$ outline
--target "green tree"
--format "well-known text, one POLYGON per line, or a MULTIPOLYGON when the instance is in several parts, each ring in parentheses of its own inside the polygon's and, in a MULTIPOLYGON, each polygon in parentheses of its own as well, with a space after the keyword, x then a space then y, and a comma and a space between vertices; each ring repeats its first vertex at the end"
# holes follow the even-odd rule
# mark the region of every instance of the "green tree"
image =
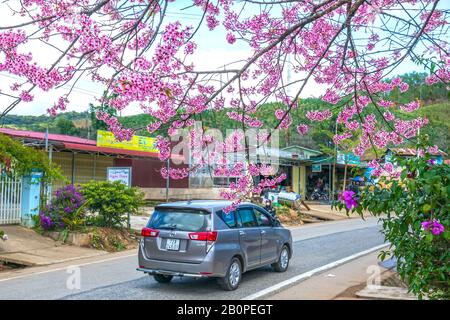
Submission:
POLYGON ((108 128, 106 124, 102 121, 97 119, 96 114, 98 112, 104 112, 110 115, 111 116, 117 116, 117 110, 114 108, 106 104, 102 105, 95 106, 91 103, 90 105, 89 103, 89 110, 91 122, 91 125, 95 133, 98 130, 107 130, 108 128))
POLYGON ((58 117, 56 121, 55 128, 56 133, 69 135, 78 136, 80 135, 80 131, 79 129, 75 127, 74 122, 64 117, 58 117))
POLYGON ((0 133, 0 164, 10 170, 9 173, 19 175, 28 175, 34 170, 41 170, 44 174, 43 179, 44 181, 61 180, 65 180, 65 179, 61 172, 59 167, 50 162, 46 153, 31 147, 25 146, 19 141, 17 141, 5 135, 0 133))

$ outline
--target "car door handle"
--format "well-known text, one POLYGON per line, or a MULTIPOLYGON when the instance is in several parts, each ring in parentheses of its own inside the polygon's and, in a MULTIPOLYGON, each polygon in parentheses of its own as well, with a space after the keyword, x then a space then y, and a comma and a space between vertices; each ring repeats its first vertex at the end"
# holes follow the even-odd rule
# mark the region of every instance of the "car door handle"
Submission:
POLYGON ((243 231, 239 231, 239 235, 241 236, 245 236, 246 233, 243 231))
POLYGON ((265 230, 261 230, 261 234, 266 234, 266 231, 265 230))

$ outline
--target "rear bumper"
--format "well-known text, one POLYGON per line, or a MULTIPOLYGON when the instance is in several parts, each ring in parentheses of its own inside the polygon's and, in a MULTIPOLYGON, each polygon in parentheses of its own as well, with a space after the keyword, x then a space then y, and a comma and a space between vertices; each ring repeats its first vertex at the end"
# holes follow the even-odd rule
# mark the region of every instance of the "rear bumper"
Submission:
POLYGON ((139 267, 135 270, 140 271, 149 274, 153 275, 155 274, 159 274, 173 276, 187 277, 198 278, 210 277, 212 275, 200 274, 196 274, 177 272, 165 270, 157 270, 139 267))
POLYGON ((223 277, 226 273, 226 266, 222 263, 215 261, 214 256, 214 248, 212 248, 201 263, 189 263, 160 260, 155 260, 146 256, 142 241, 139 246, 138 258, 139 266, 136 270, 150 274, 159 274, 190 277, 200 278, 207 277, 223 277))

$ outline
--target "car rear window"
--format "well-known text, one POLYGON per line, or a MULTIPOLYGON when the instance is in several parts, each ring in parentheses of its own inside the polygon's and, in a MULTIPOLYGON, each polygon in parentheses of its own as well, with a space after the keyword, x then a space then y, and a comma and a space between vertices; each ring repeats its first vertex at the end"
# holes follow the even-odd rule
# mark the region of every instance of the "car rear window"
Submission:
POLYGON ((184 231, 199 232, 206 231, 210 231, 211 218, 210 213, 202 210, 178 209, 166 209, 156 208, 147 226, 147 227, 155 229, 160 229, 184 231))

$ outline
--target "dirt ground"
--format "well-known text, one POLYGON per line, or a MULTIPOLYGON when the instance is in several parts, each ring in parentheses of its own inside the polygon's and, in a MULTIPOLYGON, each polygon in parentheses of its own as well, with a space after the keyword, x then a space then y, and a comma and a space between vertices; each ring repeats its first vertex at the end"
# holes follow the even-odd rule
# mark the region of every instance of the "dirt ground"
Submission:
POLYGON ((327 219, 322 219, 312 214, 309 211, 296 208, 292 208, 289 206, 280 206, 276 208, 277 216, 281 223, 286 226, 297 226, 302 225, 306 223, 312 223, 319 222, 327 220, 332 220, 327 217, 327 219))
POLYGON ((96 249, 103 250, 110 252, 114 252, 136 248, 138 244, 138 240, 140 235, 134 231, 129 231, 125 229, 105 228, 100 228, 96 227, 89 230, 87 232, 91 237, 91 247, 96 249))

